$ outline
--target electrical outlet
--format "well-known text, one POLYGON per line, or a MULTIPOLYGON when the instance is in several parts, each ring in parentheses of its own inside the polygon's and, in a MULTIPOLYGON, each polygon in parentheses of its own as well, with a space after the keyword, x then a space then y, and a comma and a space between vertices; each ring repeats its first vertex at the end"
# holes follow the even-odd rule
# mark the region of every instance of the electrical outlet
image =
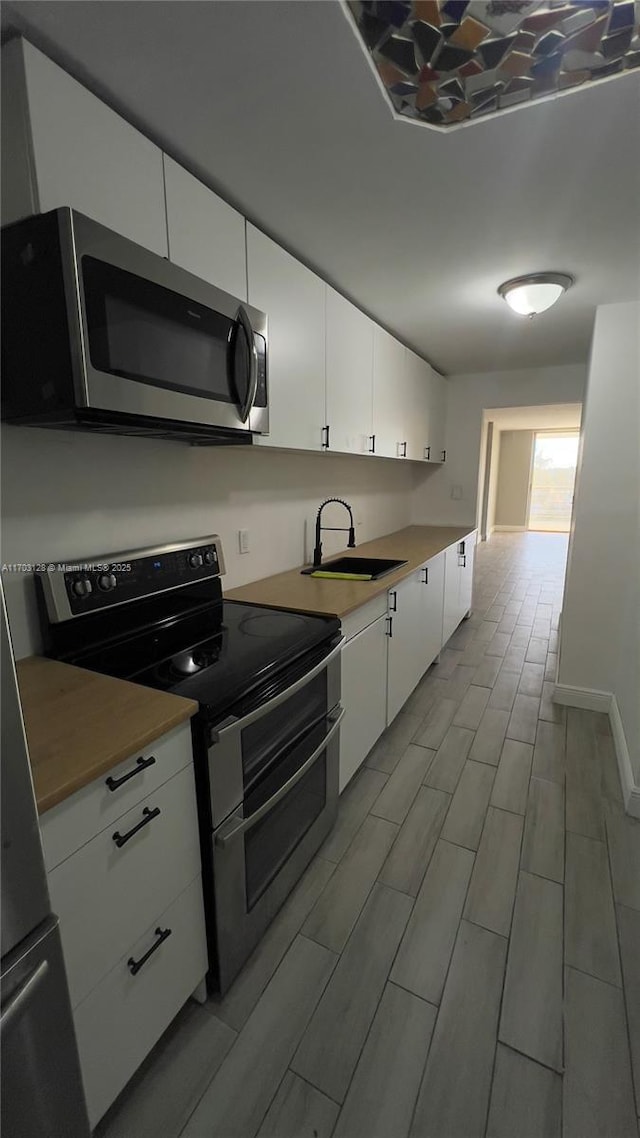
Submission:
POLYGON ((462 489, 461 485, 454 484, 451 488, 451 498, 454 500, 461 500, 463 496, 462 489))
POLYGON ((249 553, 249 531, 245 529, 238 531, 238 545, 240 554, 249 553))

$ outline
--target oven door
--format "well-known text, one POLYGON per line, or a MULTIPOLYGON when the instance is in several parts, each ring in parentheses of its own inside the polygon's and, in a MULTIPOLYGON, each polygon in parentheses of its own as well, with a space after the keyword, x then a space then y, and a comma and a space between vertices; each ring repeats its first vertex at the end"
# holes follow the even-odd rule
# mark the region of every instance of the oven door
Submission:
POLYGON ((266 386, 266 316, 177 266, 73 211, 61 211, 60 227, 70 226, 65 238, 73 244, 79 304, 83 401, 86 406, 100 410, 249 431, 268 430, 266 386))
POLYGON ((296 882, 334 824, 338 803, 339 759, 339 730, 344 711, 338 706, 283 754, 254 785, 239 809, 213 832, 212 845, 218 979, 221 993, 226 991, 296 882))

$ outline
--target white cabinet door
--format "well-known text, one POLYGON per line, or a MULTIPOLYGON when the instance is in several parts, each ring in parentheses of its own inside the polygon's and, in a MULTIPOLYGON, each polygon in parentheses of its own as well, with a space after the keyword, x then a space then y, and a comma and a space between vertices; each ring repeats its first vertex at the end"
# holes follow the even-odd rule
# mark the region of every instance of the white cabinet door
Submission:
POLYGON ((326 396, 327 402, 326 421, 329 426, 329 450, 350 453, 368 453, 372 433, 373 341, 373 323, 369 318, 334 289, 327 285, 326 334, 326 396))
POLYGON ((391 723, 415 687, 421 675, 420 656, 420 620, 421 594, 420 573, 416 571, 389 592, 389 614, 390 620, 388 656, 387 722, 391 723))
POLYGON ((373 372, 373 433, 375 437, 375 453, 387 457, 400 457, 402 452, 402 444, 405 440, 405 432, 406 368, 405 347, 379 326, 374 325, 373 372))
POLYGON ((404 405, 405 411, 405 425, 406 457, 410 459, 424 461, 426 457, 429 436, 430 388, 430 367, 424 360, 409 349, 405 349, 406 355, 407 393, 404 405))
POLYGON ((419 656, 422 675, 439 654, 443 641, 443 622, 445 563, 445 553, 443 552, 430 560, 418 571, 421 585, 420 630, 419 656))
POLYGON ((168 156, 164 155, 164 167, 169 255, 171 261, 241 300, 247 300, 245 218, 168 156))
POLYGON ((344 789, 386 727, 387 649, 387 616, 381 616, 346 643, 341 655, 342 677, 342 698, 345 714, 340 731, 340 793, 344 789))
POLYGON ((474 561, 477 531, 471 531, 463 540, 448 548, 445 552, 444 613, 443 630, 443 643, 447 642, 461 621, 471 611, 474 561))
POLYGON ((322 280, 255 227, 247 224, 248 301, 267 314, 269 333, 268 381, 270 414, 270 435, 255 437, 256 444, 304 450, 321 450, 325 417, 325 286, 322 280))
MULTIPOLYGON (((14 40, 6 46, 11 50, 2 58, 9 68, 14 98, 24 106, 23 128, 31 133, 26 145, 31 149, 32 198, 24 212, 44 212, 62 206, 70 206, 136 242, 164 256, 167 252, 166 225, 161 151, 104 103, 25 40, 14 40)), ((9 161, 5 153, 3 166, 9 161)))
POLYGON ((445 445, 445 430, 447 381, 431 368, 429 368, 428 389, 428 421, 427 460, 433 462, 442 462, 445 445))
POLYGON ((457 543, 445 550, 444 610, 443 627, 443 645, 447 642, 455 630, 461 619, 460 610, 460 585, 459 544, 457 543))
POLYGON ((472 531, 459 545, 460 553, 459 559, 460 567, 460 579, 459 602, 460 619, 464 618, 471 610, 472 602, 473 576, 477 531, 472 531))

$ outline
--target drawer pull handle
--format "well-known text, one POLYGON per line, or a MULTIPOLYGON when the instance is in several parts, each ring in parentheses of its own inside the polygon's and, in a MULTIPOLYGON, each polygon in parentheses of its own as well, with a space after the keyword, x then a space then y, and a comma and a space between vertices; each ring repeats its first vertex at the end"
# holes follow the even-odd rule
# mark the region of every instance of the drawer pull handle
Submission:
POLYGON ((131 956, 127 962, 127 965, 132 975, 136 975, 148 960, 157 950, 166 939, 172 934, 172 930, 168 928, 164 929, 157 927, 154 935, 158 938, 141 958, 137 961, 131 956))
POLYGON ((110 791, 114 791, 130 779, 149 767, 155 764, 156 760, 154 756, 145 759, 141 756, 136 761, 136 766, 126 774, 119 778, 115 778, 110 775, 105 781, 106 785, 110 791))
POLYGON ((117 830, 112 836, 117 847, 121 848, 127 841, 155 818, 161 814, 160 808, 156 808, 152 810, 148 807, 143 808, 143 817, 141 821, 123 836, 117 830))
POLYGON ((397 591, 392 589, 389 593, 389 612, 397 612, 397 591))

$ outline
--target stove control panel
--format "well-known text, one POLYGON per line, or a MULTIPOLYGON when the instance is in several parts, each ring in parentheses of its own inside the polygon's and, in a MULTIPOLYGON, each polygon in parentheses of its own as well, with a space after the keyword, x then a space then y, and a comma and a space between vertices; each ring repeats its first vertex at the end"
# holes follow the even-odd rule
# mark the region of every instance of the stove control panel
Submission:
POLYGON ((46 569, 35 573, 41 585, 50 621, 56 623, 129 601, 144 599, 166 591, 221 575, 225 571, 220 537, 215 535, 189 542, 119 554, 113 554, 81 562, 49 564, 46 569))

